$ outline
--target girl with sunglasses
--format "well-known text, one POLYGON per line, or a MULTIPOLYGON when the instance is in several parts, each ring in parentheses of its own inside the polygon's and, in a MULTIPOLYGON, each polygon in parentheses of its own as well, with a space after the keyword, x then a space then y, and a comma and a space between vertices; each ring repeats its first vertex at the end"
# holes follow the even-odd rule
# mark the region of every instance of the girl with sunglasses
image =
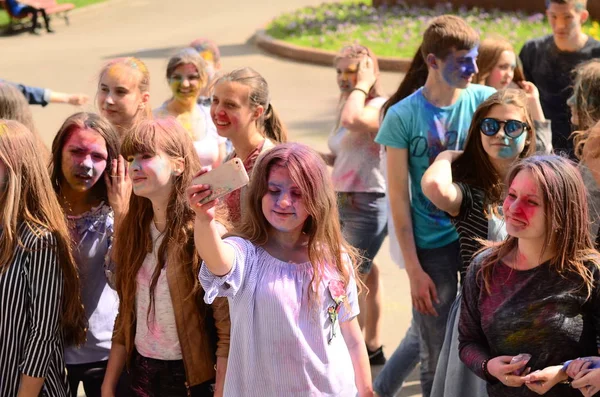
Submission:
MULTIPOLYGON (((458 232, 463 268, 461 280, 473 256, 482 246, 481 240, 499 241, 506 235, 500 209, 504 188, 503 181, 507 171, 515 161, 534 153, 536 140, 531 117, 528 110, 526 94, 522 90, 508 89, 496 92, 480 105, 474 115, 463 151, 445 151, 440 154, 424 175, 421 182, 423 191, 427 198, 440 209, 448 213, 458 232)), ((461 295, 459 294, 450 312, 444 344, 438 363, 431 396, 457 397, 467 395, 475 397, 485 396, 485 382, 474 375, 458 358, 458 321, 461 295)))
POLYGON ((532 118, 536 133, 537 151, 548 153, 552 152, 552 144, 551 121, 546 119, 540 103, 539 91, 533 83, 526 81, 522 67, 511 43, 500 35, 484 38, 480 43, 477 63, 479 71, 473 81, 478 84, 484 84, 499 90, 510 88, 519 88, 526 94, 528 109, 532 118))

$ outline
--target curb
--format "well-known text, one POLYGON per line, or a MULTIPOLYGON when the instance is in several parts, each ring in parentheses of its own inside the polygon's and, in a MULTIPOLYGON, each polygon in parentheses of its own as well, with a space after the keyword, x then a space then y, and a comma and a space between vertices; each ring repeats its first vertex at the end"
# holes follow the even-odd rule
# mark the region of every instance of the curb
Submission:
MULTIPOLYGON (((324 50, 294 45, 274 38, 268 35, 264 29, 258 29, 254 36, 254 43, 260 48, 269 53, 282 57, 302 62, 321 65, 332 66, 335 58, 338 54, 333 51, 324 50)), ((394 71, 404 73, 408 70, 412 59, 390 57, 377 57, 380 70, 387 71, 394 71)))

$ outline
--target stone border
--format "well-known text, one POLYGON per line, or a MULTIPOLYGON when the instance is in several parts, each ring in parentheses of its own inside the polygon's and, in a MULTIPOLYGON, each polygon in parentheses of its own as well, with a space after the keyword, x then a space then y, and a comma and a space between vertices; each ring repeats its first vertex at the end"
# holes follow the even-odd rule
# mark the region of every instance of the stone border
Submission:
MULTIPOLYGON (((295 45, 274 38, 267 34, 265 29, 258 29, 254 36, 254 43, 260 48, 269 53, 286 58, 302 62, 329 66, 333 65, 334 59, 337 54, 336 52, 295 45)), ((387 71, 395 71, 405 73, 408 69, 412 60, 404 58, 384 57, 377 57, 380 70, 387 71)))

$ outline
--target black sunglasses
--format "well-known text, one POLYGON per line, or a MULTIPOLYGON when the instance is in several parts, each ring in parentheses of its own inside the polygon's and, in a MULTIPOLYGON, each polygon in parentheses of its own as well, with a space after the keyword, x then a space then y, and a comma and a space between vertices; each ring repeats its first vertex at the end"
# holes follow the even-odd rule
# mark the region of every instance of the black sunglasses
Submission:
POLYGON ((487 136, 493 136, 499 132, 502 123, 504 126, 504 131, 505 135, 513 139, 515 139, 522 135, 526 130, 531 128, 525 123, 518 120, 500 120, 493 118, 484 118, 481 122, 480 129, 483 134, 487 136))

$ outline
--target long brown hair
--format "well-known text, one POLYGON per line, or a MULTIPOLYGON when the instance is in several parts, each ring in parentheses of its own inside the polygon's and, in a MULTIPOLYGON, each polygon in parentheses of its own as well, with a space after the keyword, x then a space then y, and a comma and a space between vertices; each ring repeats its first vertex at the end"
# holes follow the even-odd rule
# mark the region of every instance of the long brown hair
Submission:
POLYGON ((264 112, 261 117, 257 122, 260 131, 268 138, 275 143, 283 143, 287 141, 287 130, 274 108, 271 102, 268 85, 264 77, 255 70, 249 67, 244 67, 232 71, 218 78, 213 86, 215 86, 221 82, 236 82, 248 86, 250 90, 249 95, 250 107, 255 108, 260 105, 264 108, 264 112))
MULTIPOLYGON (((503 52, 507 51, 515 53, 514 48, 511 43, 502 37, 498 36, 489 37, 481 41, 478 52, 477 63, 479 71, 474 77, 473 81, 478 84, 486 85, 486 81, 497 64, 503 52)), ((513 82, 518 85, 521 82, 525 80, 523 70, 518 57, 515 58, 517 63, 514 71, 513 82)))
POLYGON ((591 60, 577 66, 574 71, 574 79, 573 92, 578 123, 578 131, 573 133, 574 146, 576 155, 581 159, 583 147, 589 135, 589 129, 595 125, 600 119, 600 60, 591 60))
POLYGON ((496 92, 478 106, 474 114, 468 133, 463 154, 452 163, 452 174, 455 181, 478 187, 485 192, 485 208, 491 207, 496 208, 501 202, 504 186, 502 179, 494 167, 483 147, 480 129, 481 122, 494 106, 505 105, 512 105, 520 108, 523 112, 525 120, 528 126, 526 142, 523 151, 519 154, 519 158, 529 157, 535 153, 535 132, 533 122, 527 107, 527 99, 525 94, 522 90, 514 89, 507 89, 496 92))
POLYGON ((420 45, 412 60, 408 70, 406 73, 397 90, 385 103, 382 108, 382 115, 385 116, 389 108, 403 99, 409 96, 425 84, 428 76, 428 68, 422 53, 422 49, 420 45))
MULTIPOLYGON (((570 160, 554 155, 528 157, 520 160, 509 171, 507 178, 506 185, 510 185, 518 173, 522 171, 529 171, 541 191, 545 208, 546 232, 544 247, 554 251, 549 263, 551 268, 565 278, 574 275, 580 278, 589 298, 594 287, 592 270, 586 266, 586 262, 592 262, 596 268, 600 265, 599 253, 594 249, 588 225, 588 209, 586 188, 577 167, 570 160)), ((510 236, 504 241, 491 247, 483 258, 478 277, 482 277, 487 292, 490 293, 494 266, 517 247, 518 238, 510 236)))
POLYGON ((108 155, 106 168, 102 176, 93 188, 96 197, 108 203, 107 187, 103 176, 106 174, 110 175, 112 160, 117 159, 119 155, 120 143, 120 137, 118 133, 111 123, 103 117, 94 113, 80 112, 67 118, 59 130, 54 139, 52 145, 52 154, 50 168, 51 179, 55 192, 60 195, 61 191, 61 187, 64 180, 64 175, 62 171, 62 152, 65 144, 75 129, 89 129, 94 131, 104 138, 108 155))
MULTIPOLYGON (((184 164, 182 173, 174 178, 172 191, 169 197, 167 208, 167 222, 162 243, 159 247, 157 255, 158 263, 152 277, 150 288, 150 303, 148 317, 154 306, 154 291, 161 271, 165 266, 167 257, 189 270, 186 275, 199 290, 198 273, 200 269, 201 260, 195 249, 193 237, 195 216, 186 199, 185 191, 201 166, 192 141, 185 129, 173 118, 141 121, 131 132, 126 135, 122 143, 121 152, 125 158, 139 154, 156 155, 160 150, 173 160, 183 160, 184 164)), ((152 252, 151 224, 154 214, 150 199, 131 194, 129 210, 116 232, 115 243, 115 261, 118 265, 115 274, 116 289, 119 295, 121 311, 128 312, 135 318, 136 276, 147 254, 152 252)))
POLYGON ((308 237, 308 256, 313 268, 312 290, 317 291, 323 275, 325 264, 329 265, 337 272, 344 283, 348 284, 353 267, 344 258, 345 254, 349 254, 352 264, 356 263, 356 251, 344 239, 341 232, 336 197, 327 167, 319 155, 307 146, 297 143, 285 143, 277 146, 260 156, 253 170, 254 177, 245 197, 242 222, 234 233, 260 246, 266 244, 272 227, 265 218, 262 208, 262 199, 268 191, 268 180, 271 169, 276 166, 282 166, 287 169, 293 182, 298 186, 309 216, 304 225, 303 231, 308 237))
POLYGON ((0 120, 0 160, 8 170, 4 188, 0 195, 0 206, 2 213, 0 217, 0 227, 3 231, 0 235, 0 272, 5 271, 10 264, 17 245, 22 245, 17 231, 24 223, 36 235, 41 236, 48 232, 52 233, 56 243, 57 260, 61 268, 64 288, 61 305, 61 324, 65 341, 69 345, 74 344, 79 345, 85 341, 86 329, 86 318, 80 295, 80 282, 77 268, 72 254, 70 238, 64 214, 53 190, 46 166, 40 156, 35 137, 23 124, 13 120, 0 120))

